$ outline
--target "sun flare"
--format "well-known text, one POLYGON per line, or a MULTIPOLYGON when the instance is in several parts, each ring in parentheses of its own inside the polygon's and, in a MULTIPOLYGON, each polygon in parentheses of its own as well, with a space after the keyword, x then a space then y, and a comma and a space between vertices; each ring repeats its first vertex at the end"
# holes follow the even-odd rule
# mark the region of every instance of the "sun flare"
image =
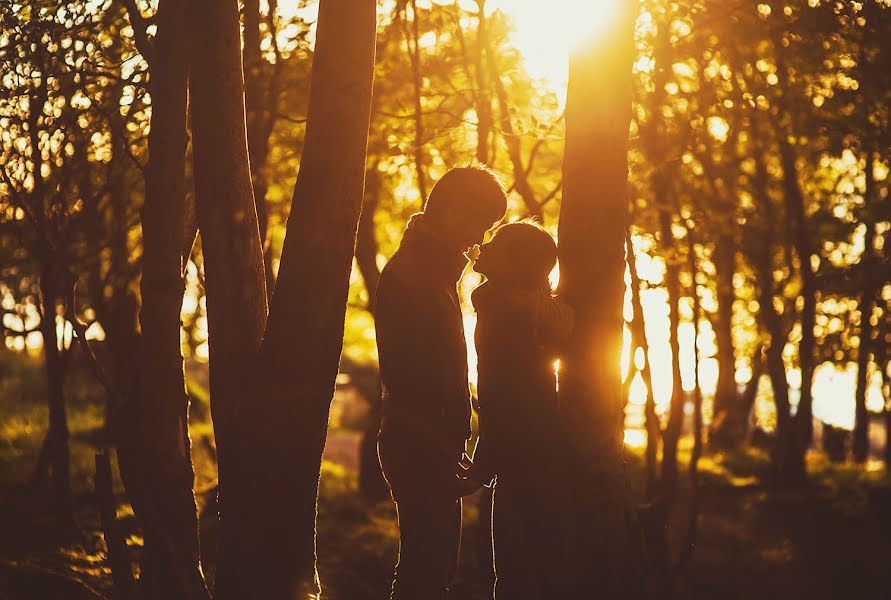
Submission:
POLYGON ((545 3, 538 0, 490 0, 486 10, 502 10, 512 19, 514 27, 511 39, 524 56, 527 68, 533 76, 545 78, 554 83, 565 83, 567 76, 569 51, 574 46, 605 31, 615 20, 617 12, 617 2, 608 0, 551 0, 545 3))

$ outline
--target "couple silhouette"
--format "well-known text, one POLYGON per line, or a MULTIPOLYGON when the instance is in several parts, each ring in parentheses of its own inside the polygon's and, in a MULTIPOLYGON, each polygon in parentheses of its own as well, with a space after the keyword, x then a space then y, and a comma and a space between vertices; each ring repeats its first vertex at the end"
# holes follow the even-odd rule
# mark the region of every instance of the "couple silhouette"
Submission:
POLYGON ((492 529, 496 575, 495 596, 500 600, 559 597, 561 563, 564 559, 559 489, 564 478, 555 361, 573 326, 573 311, 553 296, 548 278, 557 261, 557 246, 549 233, 531 220, 499 226, 477 253, 475 248, 506 214, 507 200, 503 185, 488 168, 476 165, 451 169, 434 187, 423 212, 411 217, 399 247, 382 272, 376 298, 376 327, 383 395, 382 421, 378 439, 379 460, 397 506, 401 540, 390 600, 437 600, 448 598, 448 588, 456 574, 461 537, 461 498, 486 485, 495 486, 492 529), (479 437, 472 459, 465 451, 471 432, 471 399, 464 325, 457 283, 472 257, 474 270, 487 278, 471 295, 477 318, 475 335, 478 363, 479 437))

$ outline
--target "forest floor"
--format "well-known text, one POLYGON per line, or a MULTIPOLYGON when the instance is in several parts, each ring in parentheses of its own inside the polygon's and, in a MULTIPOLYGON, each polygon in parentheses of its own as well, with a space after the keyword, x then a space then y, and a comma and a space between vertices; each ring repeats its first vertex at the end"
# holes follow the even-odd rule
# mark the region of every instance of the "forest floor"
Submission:
MULTIPOLYGON (((864 471, 849 465, 830 465, 818 453, 810 457, 811 480, 804 487, 784 488, 771 484, 769 462, 764 452, 748 450, 732 454, 708 454, 701 462, 701 527, 692 562, 677 580, 678 598, 736 600, 886 598, 891 550, 891 483, 883 471, 864 471)), ((27 485, 45 432, 46 409, 29 384, 40 376, 26 370, 14 380, 0 375, 0 600, 53 600, 113 598, 113 592, 93 496, 94 456, 102 421, 102 410, 93 391, 69 393, 69 420, 72 438, 72 474, 78 530, 65 531, 53 520, 47 491, 27 485)), ((374 600, 386 598, 398 546, 394 507, 388 500, 369 507, 358 498, 356 469, 359 434, 350 428, 335 428, 329 436, 321 480, 318 541, 319 569, 326 600, 374 600)), ((451 598, 461 600, 489 598, 480 568, 477 518, 478 494, 466 499, 462 568, 451 598)), ((198 404, 192 428, 199 507, 211 503, 215 475, 211 453, 211 431, 207 411, 198 404)), ((202 520, 205 554, 212 575, 214 520, 212 507, 202 520)), ((122 503, 117 513, 130 533, 127 544, 137 553, 141 543, 129 506, 122 503)), ((673 521, 686 524, 690 490, 684 489, 673 521)), ((639 480, 640 458, 629 452, 631 478, 639 480)), ((671 535, 679 540, 685 532, 681 525, 671 535)))

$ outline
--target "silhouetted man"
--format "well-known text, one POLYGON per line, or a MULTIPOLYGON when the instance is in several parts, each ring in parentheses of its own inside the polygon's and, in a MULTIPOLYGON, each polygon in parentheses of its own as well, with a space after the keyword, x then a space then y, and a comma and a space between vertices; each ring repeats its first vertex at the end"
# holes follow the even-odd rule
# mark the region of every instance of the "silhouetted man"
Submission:
POLYGON ((457 570, 461 525, 461 495, 468 491, 455 474, 470 433, 471 405, 467 374, 467 350, 457 283, 467 263, 465 252, 482 241, 485 232, 503 217, 507 206, 503 187, 492 172, 482 167, 464 167, 451 170, 434 186, 424 212, 411 217, 400 245, 382 273, 377 292, 375 317, 383 394, 383 415, 378 447, 381 464, 397 505, 400 533, 399 559, 394 576, 391 600, 439 600, 448 596, 448 587, 457 570))

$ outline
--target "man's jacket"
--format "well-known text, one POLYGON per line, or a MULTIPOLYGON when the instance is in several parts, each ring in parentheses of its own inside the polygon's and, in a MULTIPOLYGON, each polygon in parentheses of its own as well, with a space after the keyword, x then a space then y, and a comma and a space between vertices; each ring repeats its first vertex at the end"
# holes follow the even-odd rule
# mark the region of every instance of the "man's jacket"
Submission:
POLYGON ((471 407, 467 373, 467 350, 461 309, 456 284, 467 262, 461 254, 451 251, 429 231, 421 215, 416 215, 409 223, 400 246, 382 272, 377 291, 375 317, 383 397, 381 436, 407 441, 415 452, 445 454, 453 461, 456 450, 460 454, 465 440, 469 436, 471 407))

